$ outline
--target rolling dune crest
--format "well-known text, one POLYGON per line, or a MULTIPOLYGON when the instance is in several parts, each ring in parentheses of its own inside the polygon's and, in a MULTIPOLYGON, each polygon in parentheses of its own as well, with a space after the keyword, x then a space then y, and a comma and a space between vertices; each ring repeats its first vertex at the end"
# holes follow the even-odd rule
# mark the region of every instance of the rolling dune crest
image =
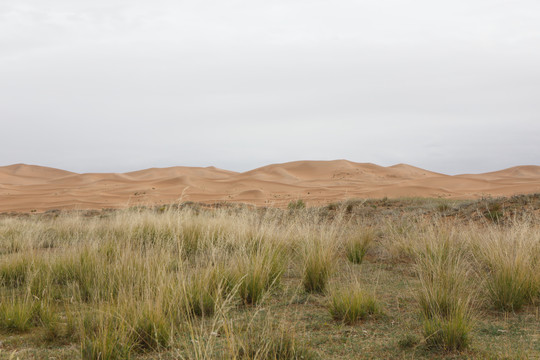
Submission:
POLYGON ((488 196, 504 196, 540 192, 540 166, 518 166, 503 170, 481 174, 446 175, 403 164, 384 167, 369 163, 357 163, 345 160, 328 161, 299 161, 269 165, 241 173, 210 167, 184 167, 154 168, 124 173, 90 173, 80 174, 58 169, 33 165, 18 164, 0 167, 0 212, 15 211, 44 211, 52 209, 86 209, 121 208, 136 205, 155 205, 185 201, 216 202, 224 201, 243 202, 261 206, 286 206, 291 200, 302 199, 309 205, 319 205, 334 201, 356 198, 402 197, 413 196, 454 198, 458 199, 488 196))

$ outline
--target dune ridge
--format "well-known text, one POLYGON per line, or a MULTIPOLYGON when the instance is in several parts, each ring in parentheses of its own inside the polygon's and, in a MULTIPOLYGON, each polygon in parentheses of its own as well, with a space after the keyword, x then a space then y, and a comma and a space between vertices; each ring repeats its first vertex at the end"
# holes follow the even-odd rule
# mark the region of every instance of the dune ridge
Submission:
POLYGON ((465 199, 487 196, 506 196, 540 192, 540 166, 518 166, 498 171, 479 174, 445 175, 405 164, 401 164, 385 167, 369 163, 357 163, 345 160, 327 161, 298 161, 269 165, 241 173, 210 167, 184 167, 154 168, 124 173, 78 173, 34 165, 18 164, 0 167, 0 212, 17 211, 21 212, 57 209, 87 209, 120 208, 137 205, 156 205, 183 201, 216 202, 224 201, 249 203, 260 206, 286 206, 291 200, 302 199, 310 205, 319 205, 334 201, 357 198, 404 197, 411 196, 465 199))

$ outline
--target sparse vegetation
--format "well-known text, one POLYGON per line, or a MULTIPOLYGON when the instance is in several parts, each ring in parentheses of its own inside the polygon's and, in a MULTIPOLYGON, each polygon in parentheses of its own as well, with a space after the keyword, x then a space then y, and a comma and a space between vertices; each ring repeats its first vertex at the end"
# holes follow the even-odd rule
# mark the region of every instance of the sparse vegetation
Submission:
POLYGON ((412 358, 429 359, 480 358, 536 358, 540 356, 540 336, 538 310, 540 299, 540 248, 539 197, 483 200, 476 202, 413 199, 353 200, 320 208, 258 209, 236 206, 209 208, 197 204, 98 212, 86 217, 81 213, 32 214, 22 217, 0 216, 0 357, 75 359, 177 359, 303 359, 412 358), (488 210, 495 214, 493 219, 485 215, 488 210))
POLYGON ((288 207, 291 210, 296 210, 305 209, 306 207, 304 200, 300 199, 297 200, 289 202, 288 207))
POLYGON ((306 360, 314 360, 318 358, 314 352, 304 345, 294 332, 294 329, 289 329, 283 324, 274 324, 268 319, 262 319, 260 328, 254 328, 247 332, 245 336, 239 338, 236 352, 232 358, 245 359, 261 359, 306 360))
POLYGON ((416 346, 420 343, 420 339, 418 337, 413 334, 405 334, 403 337, 398 340, 398 344, 400 348, 404 349, 408 349, 412 348, 416 346))

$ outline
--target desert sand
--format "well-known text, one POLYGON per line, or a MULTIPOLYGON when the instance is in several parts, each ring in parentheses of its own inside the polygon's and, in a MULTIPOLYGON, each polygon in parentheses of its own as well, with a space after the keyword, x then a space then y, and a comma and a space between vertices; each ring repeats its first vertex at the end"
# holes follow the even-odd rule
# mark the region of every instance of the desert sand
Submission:
POLYGON ((329 161, 300 161, 270 165, 241 173, 210 167, 183 167, 155 168, 125 173, 77 173, 40 166, 20 164, 0 167, 0 212, 38 212, 55 209, 87 209, 120 208, 138 205, 156 205, 187 201, 212 203, 225 201, 246 203, 261 206, 285 206, 292 200, 302 199, 310 206, 348 199, 394 197, 433 197, 463 199, 472 199, 489 196, 506 196, 540 192, 540 166, 519 166, 499 171, 480 174, 446 175, 403 164, 386 167, 368 163, 357 163, 344 160, 329 161))

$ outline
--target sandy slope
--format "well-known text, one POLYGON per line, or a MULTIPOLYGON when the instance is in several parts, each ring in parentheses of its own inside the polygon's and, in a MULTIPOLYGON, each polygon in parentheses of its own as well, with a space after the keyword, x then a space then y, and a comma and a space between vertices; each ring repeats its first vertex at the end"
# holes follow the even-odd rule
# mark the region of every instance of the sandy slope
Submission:
POLYGON ((344 160, 329 161, 300 161, 270 165, 242 173, 238 173, 215 168, 185 167, 155 168, 125 173, 92 173, 80 174, 51 168, 20 164, 0 167, 0 212, 11 211, 41 211, 60 208, 87 209, 115 208, 141 204, 150 205, 183 201, 197 201, 208 202, 225 201, 244 202, 259 205, 284 206, 292 200, 303 198, 310 206, 349 198, 398 197, 410 196, 464 198, 477 198, 483 196, 504 196, 516 194, 540 192, 540 166, 519 166, 495 172, 452 176, 432 172, 404 164, 385 167, 367 163, 356 163, 344 160))

